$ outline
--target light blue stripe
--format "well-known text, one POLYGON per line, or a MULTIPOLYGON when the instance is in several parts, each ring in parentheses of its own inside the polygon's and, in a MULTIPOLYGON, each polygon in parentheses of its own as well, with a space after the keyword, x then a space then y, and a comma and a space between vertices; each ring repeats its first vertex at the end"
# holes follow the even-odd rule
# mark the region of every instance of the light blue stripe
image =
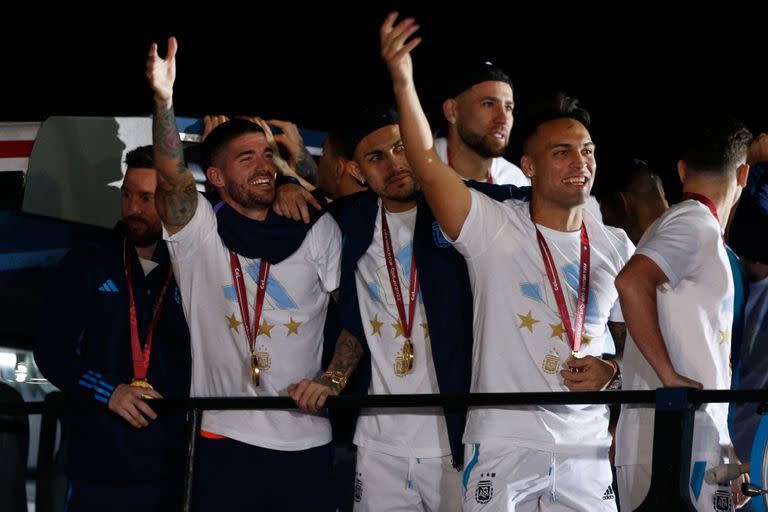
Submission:
POLYGON ((99 373, 92 370, 87 370, 87 373, 92 375, 98 378, 101 378, 102 376, 103 375, 99 373))
POLYGON ((103 396, 109 397, 111 394, 111 392, 102 388, 99 387, 95 389, 95 392, 98 394, 105 395, 103 396))
POLYGON ((84 379, 93 384, 98 384, 99 382, 97 378, 91 375, 87 374, 83 374, 80 378, 84 379))
POLYGON ((100 380, 98 384, 102 387, 106 389, 111 391, 114 390, 114 386, 102 380, 100 380))
POLYGON ((704 476, 706 468, 706 461, 695 461, 691 477, 690 485, 696 500, 698 500, 701 490, 703 484, 704 476))
POLYGON ((471 472, 475 465, 477 464, 479 456, 479 448, 480 444, 475 442, 474 449, 474 454, 472 459, 465 468, 463 476, 463 481, 464 491, 467 492, 467 487, 471 472))
POLYGON ((79 384, 89 389, 94 389, 94 385, 88 382, 81 380, 79 380, 78 383, 79 384))
POLYGON ((103 404, 108 404, 108 398, 106 398, 97 394, 93 396, 95 397, 94 398, 100 402, 105 403, 103 404))
POLYGON ((7 271, 31 268, 50 267, 56 266, 70 249, 64 248, 62 249, 57 249, 34 251, 0 254, 0 271, 7 271))

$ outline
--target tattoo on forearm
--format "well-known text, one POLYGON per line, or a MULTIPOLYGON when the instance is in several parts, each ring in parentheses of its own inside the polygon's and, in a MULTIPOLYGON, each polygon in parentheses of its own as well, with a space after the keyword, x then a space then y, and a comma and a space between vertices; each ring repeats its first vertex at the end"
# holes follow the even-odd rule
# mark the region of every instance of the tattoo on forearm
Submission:
POLYGON ((312 183, 316 183, 318 170, 314 159, 305 146, 301 145, 301 154, 296 163, 296 172, 305 179, 312 183))
POLYGON ((355 369, 363 354, 363 349, 358 339, 347 330, 342 331, 337 341, 333 358, 327 370, 343 372, 347 377, 355 369))
POLYGON ((159 149, 160 153, 170 159, 179 160, 177 166, 181 173, 186 170, 183 158, 183 149, 182 145, 176 124, 173 106, 164 110, 156 112, 154 120, 153 141, 155 148, 159 149))
POLYGON ((173 226, 182 226, 189 222, 194 214, 197 204, 197 197, 194 179, 190 173, 188 179, 184 179, 182 182, 175 186, 168 186, 168 182, 163 180, 159 183, 166 186, 158 186, 157 191, 157 198, 156 205, 160 216, 166 224, 173 226))
POLYGON ((625 346, 627 329, 626 328, 626 324, 622 322, 609 322, 607 324, 609 330, 613 338, 616 349, 616 359, 622 359, 625 346))

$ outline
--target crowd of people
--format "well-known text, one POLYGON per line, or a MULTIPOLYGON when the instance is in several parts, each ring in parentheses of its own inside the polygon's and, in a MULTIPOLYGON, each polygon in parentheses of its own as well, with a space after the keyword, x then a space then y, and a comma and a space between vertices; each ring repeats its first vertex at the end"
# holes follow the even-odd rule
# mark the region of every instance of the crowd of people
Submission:
MULTIPOLYGON (((391 14, 380 25, 381 54, 391 77, 397 107, 372 103, 333 123, 316 166, 293 123, 255 118, 206 117, 203 166, 214 201, 197 191, 176 125, 174 103, 177 41, 170 37, 164 57, 151 45, 145 72, 154 97, 153 144, 129 152, 121 200, 122 216, 110 245, 77 249, 66 258, 45 315, 47 328, 34 353, 42 372, 71 399, 103 404, 68 416, 68 510, 178 510, 182 500, 186 417, 182 411, 154 412, 152 398, 291 396, 297 409, 204 411, 191 505, 194 510, 335 510, 347 506, 337 490, 339 428, 325 407, 328 397, 340 394, 409 394, 631 390, 679 387, 718 389, 765 387, 768 254, 753 225, 768 220, 767 144, 733 118, 713 115, 689 134, 679 155, 678 172, 684 193, 680 202, 669 207, 658 174, 641 160, 607 171, 614 177, 598 199, 591 195, 598 166, 589 113, 573 98, 561 93, 534 107, 516 126, 522 141, 519 167, 506 160, 515 107, 513 83, 505 71, 485 61, 457 67, 443 95, 441 137, 435 137, 414 85, 412 51, 420 42, 416 20, 391 14)), ((356 448, 354 470, 341 483, 356 511, 631 511, 641 505, 650 487, 654 408, 624 405, 616 422, 605 405, 543 406, 364 408, 356 415, 350 441, 356 448)), ((741 477, 723 483, 704 480, 705 471, 728 461, 746 460, 758 416, 747 405, 729 412, 727 404, 706 404, 696 414, 690 475, 690 497, 698 511, 731 510, 745 505, 741 477)))

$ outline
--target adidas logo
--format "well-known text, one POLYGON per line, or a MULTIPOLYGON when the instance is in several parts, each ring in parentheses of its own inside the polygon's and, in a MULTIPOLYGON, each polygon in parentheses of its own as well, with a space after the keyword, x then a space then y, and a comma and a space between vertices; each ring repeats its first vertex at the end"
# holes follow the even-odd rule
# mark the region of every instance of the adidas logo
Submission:
POLYGON ((612 489, 612 485, 609 485, 604 494, 602 498, 603 501, 613 500, 615 499, 615 495, 612 489))
POLYGON ((111 279, 107 279, 98 289, 100 292, 111 293, 115 293, 119 291, 111 279))

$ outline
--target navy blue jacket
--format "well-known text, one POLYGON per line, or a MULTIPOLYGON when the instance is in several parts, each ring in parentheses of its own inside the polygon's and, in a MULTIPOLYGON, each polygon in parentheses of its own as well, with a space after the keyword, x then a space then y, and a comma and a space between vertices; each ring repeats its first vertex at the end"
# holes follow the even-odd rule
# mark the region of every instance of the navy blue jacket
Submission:
MULTIPOLYGON (((117 384, 131 382, 133 374, 129 320, 129 302, 123 258, 123 237, 117 232, 107 243, 74 249, 62 261, 57 280, 52 286, 48 304, 41 319, 34 357, 46 378, 63 391, 68 399, 75 402, 88 402, 97 407, 72 409, 66 418, 69 439, 67 469, 70 478, 124 483, 182 477, 185 460, 185 410, 164 411, 145 428, 137 429, 106 407, 110 396, 117 384)), ((165 398, 189 396, 191 356, 188 331, 176 282, 172 279, 165 297, 160 317, 155 329, 147 380, 165 398)), ((156 298, 166 278, 170 263, 165 243, 159 242, 152 260, 160 264, 146 276, 133 249, 133 287, 136 306, 140 340, 143 345, 156 298)))
MULTIPOLYGON (((428 323, 434 364, 440 393, 468 393, 470 388, 471 374, 473 309, 471 288, 464 259, 443 236, 422 194, 417 199, 417 213, 414 231, 413 247, 421 292, 428 323)), ((339 292, 342 325, 359 340, 364 349, 363 358, 358 365, 354 379, 358 392, 365 395, 370 387, 371 373, 370 352, 361 320, 355 280, 355 271, 358 261, 365 253, 372 242, 378 209, 378 196, 369 190, 337 200, 328 209, 337 221, 343 235, 341 266, 341 278, 339 292)), ((454 466, 462 466, 463 456, 462 440, 467 410, 446 409, 445 414, 454 466)), ((501 186, 469 181, 466 184, 499 201, 514 198, 527 200, 530 196, 530 187, 519 188, 509 185, 501 186)))

